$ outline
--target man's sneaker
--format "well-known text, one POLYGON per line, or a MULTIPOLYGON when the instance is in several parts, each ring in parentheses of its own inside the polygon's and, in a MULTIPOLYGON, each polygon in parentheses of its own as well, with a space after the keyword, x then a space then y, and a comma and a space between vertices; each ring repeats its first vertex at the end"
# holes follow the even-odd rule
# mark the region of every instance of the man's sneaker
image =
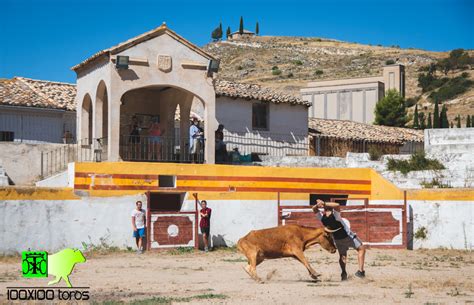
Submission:
POLYGON ((341 281, 345 281, 349 278, 348 277, 346 272, 342 272, 344 273, 341 273, 341 281))
POLYGON ((365 271, 361 271, 359 270, 355 273, 355 277, 356 276, 360 278, 365 278, 365 271))

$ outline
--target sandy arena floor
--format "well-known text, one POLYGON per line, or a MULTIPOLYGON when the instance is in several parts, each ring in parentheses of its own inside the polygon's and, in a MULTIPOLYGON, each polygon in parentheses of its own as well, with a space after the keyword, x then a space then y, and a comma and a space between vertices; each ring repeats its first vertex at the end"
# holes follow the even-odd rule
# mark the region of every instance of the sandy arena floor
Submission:
MULTIPOLYGON (((319 282, 312 281, 302 264, 292 259, 269 260, 262 263, 257 269, 259 276, 266 280, 263 284, 259 284, 250 279, 241 268, 246 264, 242 255, 232 250, 219 250, 207 253, 156 252, 151 252, 141 255, 130 252, 115 252, 103 255, 97 254, 85 254, 88 260, 86 263, 77 265, 70 277, 73 286, 91 286, 91 301, 99 302, 114 300, 127 302, 158 297, 160 301, 187 304, 326 304, 428 304, 474 304, 474 253, 467 251, 441 250, 382 250, 372 249, 367 252, 366 279, 361 280, 352 276, 356 269, 356 255, 354 251, 349 253, 349 282, 340 282, 338 259, 336 254, 332 255, 318 248, 307 250, 306 255, 315 269, 322 274, 319 282)), ((48 279, 25 279, 21 277, 20 257, 0 258, 0 303, 6 302, 6 286, 38 286, 47 285, 48 279)))

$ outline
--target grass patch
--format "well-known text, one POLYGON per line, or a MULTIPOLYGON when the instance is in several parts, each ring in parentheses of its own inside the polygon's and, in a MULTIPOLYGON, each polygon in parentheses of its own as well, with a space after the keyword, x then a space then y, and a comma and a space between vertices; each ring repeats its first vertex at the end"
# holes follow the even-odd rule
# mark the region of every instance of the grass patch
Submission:
POLYGON ((241 262, 247 262, 247 259, 241 258, 238 258, 234 259, 224 259, 221 261, 234 263, 241 262))
POLYGON ((424 227, 421 227, 415 232, 414 237, 415 239, 419 239, 424 240, 427 238, 427 234, 428 234, 426 227, 422 226, 424 227))
POLYGON ((427 158, 424 152, 417 152, 410 156, 410 160, 398 160, 390 158, 388 160, 387 169, 391 171, 399 171, 405 175, 409 172, 413 171, 430 170, 440 170, 445 169, 444 165, 439 161, 435 159, 431 159, 427 158))
POLYGON ((405 294, 405 298, 411 298, 414 294, 414 292, 412 290, 412 284, 410 283, 407 290, 404 294, 405 294))
POLYGON ((282 71, 278 69, 274 69, 273 71, 272 69, 272 75, 279 75, 283 72, 282 71))
POLYGON ((430 181, 424 181, 420 183, 423 188, 452 188, 452 186, 448 184, 443 183, 442 181, 436 178, 434 178, 430 181))
POLYGON ((192 247, 179 247, 175 249, 173 249, 168 251, 169 254, 174 255, 182 255, 192 253, 196 250, 192 247))
POLYGON ((98 303, 96 301, 92 304, 111 305, 127 304, 134 305, 141 305, 164 304, 171 304, 175 302, 181 303, 186 302, 190 302, 194 300, 199 300, 222 299, 227 299, 228 296, 221 294, 205 293, 207 294, 203 294, 187 297, 170 297, 160 296, 147 299, 130 301, 131 302, 115 301, 106 301, 98 303))

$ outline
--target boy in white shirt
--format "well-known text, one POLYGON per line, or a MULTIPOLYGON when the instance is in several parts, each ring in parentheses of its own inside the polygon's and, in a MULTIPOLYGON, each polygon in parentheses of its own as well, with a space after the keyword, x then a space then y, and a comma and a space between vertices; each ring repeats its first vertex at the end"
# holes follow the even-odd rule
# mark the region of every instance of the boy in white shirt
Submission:
POLYGON ((143 253, 143 238, 146 234, 145 235, 146 229, 146 212, 142 207, 142 202, 137 200, 136 204, 136 208, 131 212, 132 219, 133 237, 135 237, 138 250, 136 252, 140 254, 143 253))

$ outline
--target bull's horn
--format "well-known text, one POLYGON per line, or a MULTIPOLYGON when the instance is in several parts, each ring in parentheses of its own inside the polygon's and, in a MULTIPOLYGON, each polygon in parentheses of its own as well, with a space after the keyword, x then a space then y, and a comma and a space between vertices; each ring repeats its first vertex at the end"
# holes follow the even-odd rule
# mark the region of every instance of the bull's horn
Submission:
POLYGON ((326 227, 324 227, 324 230, 329 233, 333 233, 341 229, 342 228, 340 228, 333 230, 330 229, 326 227))

